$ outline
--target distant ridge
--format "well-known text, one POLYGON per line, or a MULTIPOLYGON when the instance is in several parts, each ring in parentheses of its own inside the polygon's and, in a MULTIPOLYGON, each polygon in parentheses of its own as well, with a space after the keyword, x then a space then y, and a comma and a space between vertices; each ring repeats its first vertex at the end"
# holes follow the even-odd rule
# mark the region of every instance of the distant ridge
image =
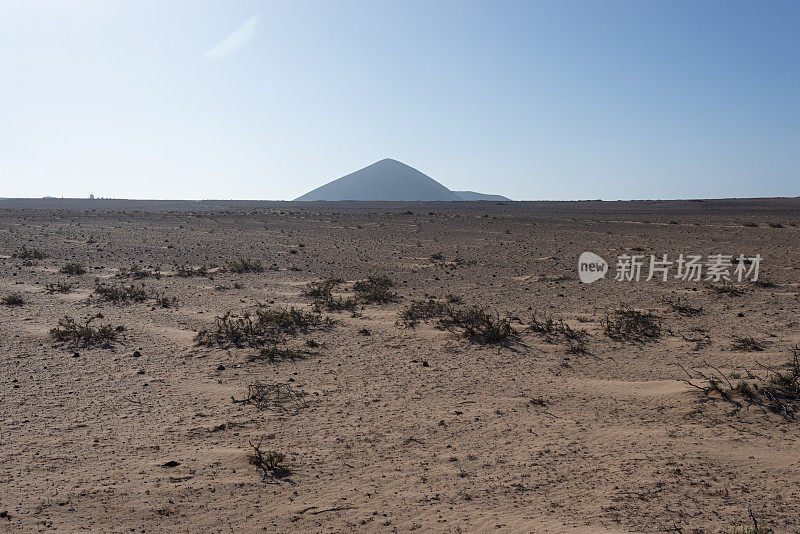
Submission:
POLYGON ((501 195, 487 194, 470 191, 454 191, 462 200, 469 201, 510 201, 510 199, 501 195))
POLYGON ((450 190, 425 174, 401 162, 387 158, 321 186, 295 199, 297 201, 450 201, 477 200, 509 200, 498 195, 487 195, 471 192, 463 192, 465 196, 450 190))

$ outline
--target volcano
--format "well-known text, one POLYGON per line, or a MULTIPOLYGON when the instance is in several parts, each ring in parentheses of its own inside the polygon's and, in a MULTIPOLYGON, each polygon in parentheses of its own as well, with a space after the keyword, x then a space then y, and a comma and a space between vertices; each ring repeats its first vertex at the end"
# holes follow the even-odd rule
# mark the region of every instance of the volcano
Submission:
POLYGON ((453 201, 476 200, 488 197, 493 200, 500 199, 509 200, 498 195, 483 195, 479 193, 471 193, 468 198, 450 190, 427 175, 401 162, 387 158, 321 186, 295 199, 297 201, 342 201, 346 200, 359 201, 453 201))

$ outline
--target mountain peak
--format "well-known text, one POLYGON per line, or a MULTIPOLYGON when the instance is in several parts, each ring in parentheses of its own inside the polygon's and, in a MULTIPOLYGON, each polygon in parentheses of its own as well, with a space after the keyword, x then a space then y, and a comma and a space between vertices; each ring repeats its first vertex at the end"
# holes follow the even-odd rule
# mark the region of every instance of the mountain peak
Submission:
POLYGON ((468 200, 450 190, 432 178, 405 163, 389 158, 385 158, 366 167, 323 185, 295 199, 299 201, 342 201, 346 200, 361 201, 455 201, 468 200))

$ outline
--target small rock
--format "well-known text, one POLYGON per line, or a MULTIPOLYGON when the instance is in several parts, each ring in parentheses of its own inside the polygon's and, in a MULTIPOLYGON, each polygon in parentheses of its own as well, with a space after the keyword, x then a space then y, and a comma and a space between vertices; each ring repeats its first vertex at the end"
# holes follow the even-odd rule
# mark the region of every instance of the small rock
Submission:
POLYGON ((75 352, 72 357, 75 358, 76 358, 80 357, 80 353, 76 352, 75 352))
POLYGON ((427 361, 423 361, 422 364, 423 367, 430 367, 429 363, 427 361))
POLYGON ((133 352, 133 356, 134 358, 138 358, 141 357, 141 352, 137 350, 133 352))
POLYGON ((215 369, 218 371, 223 371, 225 370, 225 366, 221 364, 215 369))
POLYGON ((162 464, 162 467, 167 468, 173 468, 179 466, 180 464, 179 462, 172 460, 162 464))

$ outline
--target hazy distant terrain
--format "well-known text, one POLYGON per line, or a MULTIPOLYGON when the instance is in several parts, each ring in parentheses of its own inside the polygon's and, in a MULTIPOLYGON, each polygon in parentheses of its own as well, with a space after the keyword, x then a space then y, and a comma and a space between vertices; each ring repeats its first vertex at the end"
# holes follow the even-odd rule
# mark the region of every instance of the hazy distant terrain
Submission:
POLYGON ((0 199, 0 404, 3 408, 0 442, 0 531, 77 530, 206 531, 351 531, 729 532, 737 524, 752 524, 749 513, 775 532, 800 532, 800 450, 795 399, 765 397, 778 374, 791 381, 793 350, 800 341, 800 199, 604 202, 305 202, 0 199), (577 277, 577 257, 588 250, 610 259, 619 255, 762 254, 761 283, 719 284, 675 280, 621 283, 608 278, 586 286, 577 277), (640 337, 619 336, 608 326, 627 305, 657 325, 640 337), (509 326, 495 342, 465 328, 472 305, 481 306, 491 324, 509 326), (718 380, 714 389, 699 373, 718 380))

